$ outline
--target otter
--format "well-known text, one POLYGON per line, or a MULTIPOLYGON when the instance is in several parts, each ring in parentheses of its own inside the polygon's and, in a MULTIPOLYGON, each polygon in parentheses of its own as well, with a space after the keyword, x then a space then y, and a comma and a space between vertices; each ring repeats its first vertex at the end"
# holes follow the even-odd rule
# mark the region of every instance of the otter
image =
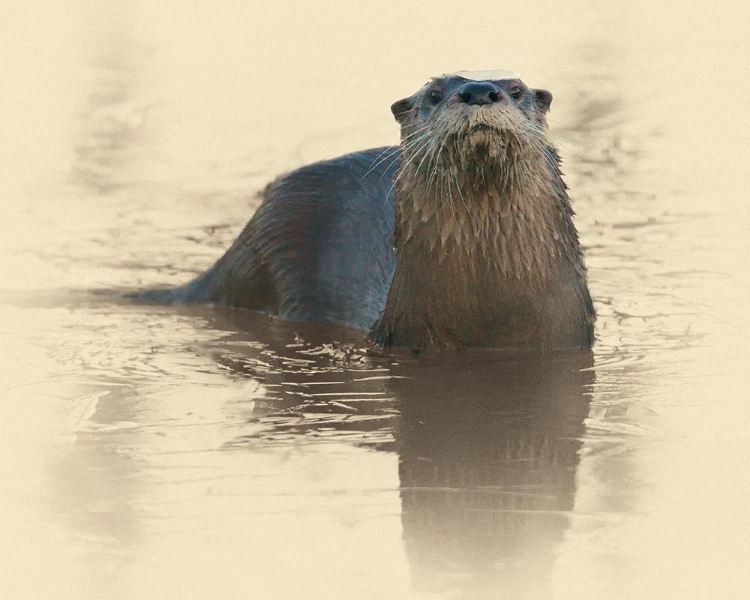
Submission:
POLYGON ((265 189, 262 204, 227 252, 206 272, 180 288, 141 291, 133 297, 150 302, 205 303, 263 311, 283 319, 328 322, 368 331, 368 340, 380 347, 407 347, 415 350, 487 347, 543 350, 591 347, 593 340, 594 309, 587 285, 587 275, 558 153, 548 138, 546 116, 553 98, 549 91, 529 88, 514 75, 459 72, 434 78, 412 95, 393 104, 391 110, 401 128, 401 146, 367 150, 308 165, 278 178, 265 189))

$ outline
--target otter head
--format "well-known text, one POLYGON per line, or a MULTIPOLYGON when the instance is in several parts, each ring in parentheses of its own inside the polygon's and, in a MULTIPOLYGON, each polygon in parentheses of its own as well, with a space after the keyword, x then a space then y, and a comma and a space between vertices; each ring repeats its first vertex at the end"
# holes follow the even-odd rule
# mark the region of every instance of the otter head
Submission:
POLYGON ((543 153, 547 145, 545 135, 547 127, 546 118, 552 99, 552 94, 546 90, 529 88, 516 76, 503 73, 487 73, 473 74, 463 72, 434 78, 414 94, 393 104, 391 109, 402 130, 401 160, 406 162, 413 158, 415 163, 426 165, 432 169, 442 164, 459 168, 502 165, 510 160, 514 161, 527 152, 543 153))

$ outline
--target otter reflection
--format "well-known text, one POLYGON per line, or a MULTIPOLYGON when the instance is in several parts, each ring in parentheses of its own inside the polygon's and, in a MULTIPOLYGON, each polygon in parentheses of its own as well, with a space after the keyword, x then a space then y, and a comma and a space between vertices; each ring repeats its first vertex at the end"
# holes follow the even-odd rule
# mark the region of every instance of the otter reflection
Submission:
POLYGON ((333 438, 369 448, 398 453, 403 536, 415 591, 453 592, 470 599, 503 597, 500 591, 526 592, 521 597, 543 598, 551 596, 551 576, 556 548, 569 524, 565 512, 573 508, 580 441, 589 405, 587 390, 593 382, 592 355, 587 349, 549 353, 474 350, 426 354, 416 358, 409 355, 373 355, 366 351, 359 332, 335 330, 345 344, 323 344, 331 338, 332 328, 317 324, 283 322, 248 311, 224 311, 190 307, 190 312, 204 316, 213 326, 233 332, 209 349, 215 360, 232 373, 257 379, 267 391, 249 416, 248 423, 261 428, 238 437, 232 445, 254 448, 270 443, 333 438))
POLYGON ((417 591, 437 591, 456 586, 471 598, 499 598, 501 590, 525 591, 535 598, 551 595, 550 579, 556 548, 567 526, 567 518, 562 512, 573 508, 580 439, 588 411, 587 389, 594 373, 580 370, 593 364, 590 351, 576 351, 542 355, 532 353, 470 352, 426 357, 403 368, 394 368, 393 374, 406 377, 390 382, 399 399, 401 418, 395 433, 400 460, 403 536, 412 571, 413 585, 417 591))

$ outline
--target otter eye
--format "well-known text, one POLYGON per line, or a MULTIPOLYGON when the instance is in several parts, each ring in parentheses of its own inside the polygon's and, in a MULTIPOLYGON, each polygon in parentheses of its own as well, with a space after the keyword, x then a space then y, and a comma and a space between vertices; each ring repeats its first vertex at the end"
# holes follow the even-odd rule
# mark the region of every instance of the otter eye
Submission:
POLYGON ((430 102, 434 105, 438 104, 441 101, 443 97, 443 93, 441 91, 437 90, 432 90, 429 94, 429 98, 430 102))
POLYGON ((522 91, 520 87, 518 86, 513 86, 509 91, 510 96, 515 100, 516 100, 520 99, 522 95, 522 91))

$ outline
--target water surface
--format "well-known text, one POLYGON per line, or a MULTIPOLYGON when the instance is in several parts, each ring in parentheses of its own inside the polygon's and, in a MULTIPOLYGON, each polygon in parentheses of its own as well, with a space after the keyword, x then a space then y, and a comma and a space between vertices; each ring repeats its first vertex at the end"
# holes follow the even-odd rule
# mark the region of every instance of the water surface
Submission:
POLYGON ((26 4, 11 0, 0 28, 1 128, 0 345, 0 595, 5 598, 611 598, 741 598, 747 589, 748 407, 747 143, 750 124, 744 105, 750 9, 726 2, 701 12, 671 1, 600 5, 576 1, 528 7, 517 3, 382 3, 357 9, 335 2, 273 4, 69 1, 26 4), (258 205, 262 187, 284 170, 350 151, 396 143, 398 130, 387 107, 441 72, 499 67, 519 71, 528 84, 553 91, 551 125, 564 160, 599 317, 594 352, 530 353, 471 351, 416 357, 375 353, 351 330, 283 322, 243 311, 133 305, 89 292, 184 282, 220 256, 258 205))

